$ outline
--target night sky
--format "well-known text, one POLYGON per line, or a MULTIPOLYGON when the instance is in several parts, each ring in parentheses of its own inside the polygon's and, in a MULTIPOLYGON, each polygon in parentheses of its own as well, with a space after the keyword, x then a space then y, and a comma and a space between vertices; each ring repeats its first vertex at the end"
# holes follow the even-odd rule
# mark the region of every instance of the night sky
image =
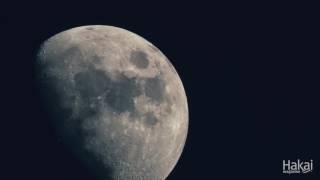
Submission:
MULTIPOLYGON (((89 8, 87 12, 78 14, 56 9, 58 14, 32 7, 30 12, 5 13, 0 16, 1 38, 1 90, 3 111, 1 120, 3 137, 4 165, 1 169, 9 179, 58 180, 94 180, 93 176, 58 142, 39 102, 37 91, 34 80, 34 73, 33 65, 39 45, 48 38, 57 33, 77 26, 98 24, 117 26, 133 32, 145 38, 159 48, 173 64, 180 76, 187 94, 189 106, 189 132, 183 155, 167 180, 202 179, 313 179, 319 178, 320 149, 319 144, 320 97, 319 92, 319 41, 316 36, 318 32, 314 11, 300 7, 292 8, 286 5, 269 6, 259 5, 254 8, 244 5, 247 9, 240 8, 238 4, 219 6, 204 4, 161 4, 157 10, 144 7, 149 12, 143 12, 138 9, 132 10, 129 4, 123 11, 115 10, 100 11, 89 8), (282 160, 314 160, 314 169, 313 173, 297 175, 282 174, 282 160)), ((147 5, 155 7, 157 3, 147 5)))

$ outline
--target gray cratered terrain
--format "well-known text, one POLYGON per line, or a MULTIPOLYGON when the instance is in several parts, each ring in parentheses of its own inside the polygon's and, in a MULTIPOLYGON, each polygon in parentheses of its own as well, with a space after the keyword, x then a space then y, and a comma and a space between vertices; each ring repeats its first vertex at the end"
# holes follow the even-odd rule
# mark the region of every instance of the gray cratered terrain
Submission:
POLYGON ((100 179, 140 180, 161 180, 166 178, 175 166, 182 152, 186 138, 188 126, 188 111, 186 95, 180 79, 174 68, 165 56, 153 45, 139 36, 124 29, 108 26, 97 25, 77 27, 57 34, 43 43, 39 51, 36 63, 38 84, 44 104, 49 114, 58 136, 73 154, 100 179))

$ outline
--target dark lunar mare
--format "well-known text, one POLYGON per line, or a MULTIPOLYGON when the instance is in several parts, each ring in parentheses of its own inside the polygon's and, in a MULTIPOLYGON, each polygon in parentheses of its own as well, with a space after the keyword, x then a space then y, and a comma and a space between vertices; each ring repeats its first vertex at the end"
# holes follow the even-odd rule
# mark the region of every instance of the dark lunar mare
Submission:
POLYGON ((148 61, 147 54, 145 52, 141 51, 135 51, 131 52, 130 60, 132 64, 133 63, 136 67, 143 69, 147 68, 149 64, 149 59, 148 61))
POLYGON ((145 92, 146 96, 147 96, 156 101, 161 103, 162 102, 165 100, 164 96, 165 88, 165 84, 163 80, 158 76, 154 77, 156 78, 147 78, 145 84, 145 92))
MULTIPOLYGON (((133 98, 140 95, 142 91, 141 87, 136 83, 135 78, 130 78, 120 73, 118 74, 118 78, 116 81, 109 78, 104 71, 95 68, 89 65, 87 70, 83 72, 77 73, 74 77, 76 91, 78 91, 83 102, 88 105, 96 103, 101 103, 99 98, 102 98, 104 103, 111 109, 109 110, 119 114, 127 111, 130 112, 134 112, 135 110, 133 98)), ((92 109, 93 111, 97 108, 85 107, 85 109, 92 109)))

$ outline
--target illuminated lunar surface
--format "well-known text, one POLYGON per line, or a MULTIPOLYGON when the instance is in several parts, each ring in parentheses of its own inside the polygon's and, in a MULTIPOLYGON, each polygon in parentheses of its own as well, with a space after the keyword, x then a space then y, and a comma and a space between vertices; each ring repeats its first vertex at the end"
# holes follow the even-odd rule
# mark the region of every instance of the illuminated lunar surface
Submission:
POLYGON ((188 125, 188 111, 186 95, 181 81, 176 71, 167 58, 153 45, 138 35, 123 29, 110 26, 95 25, 78 27, 57 34, 43 43, 39 50, 36 63, 37 79, 42 99, 58 136, 72 153, 101 180, 113 179, 128 180, 132 179, 161 180, 166 178, 175 166, 182 152, 186 140, 188 125))

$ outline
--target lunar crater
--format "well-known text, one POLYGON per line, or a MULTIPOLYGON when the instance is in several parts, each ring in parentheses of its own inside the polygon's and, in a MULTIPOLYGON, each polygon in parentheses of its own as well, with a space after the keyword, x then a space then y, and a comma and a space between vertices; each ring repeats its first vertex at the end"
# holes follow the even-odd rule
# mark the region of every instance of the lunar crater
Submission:
POLYGON ((146 114, 145 117, 145 122, 144 120, 145 124, 149 127, 152 127, 156 125, 157 124, 159 120, 157 118, 153 113, 150 112, 146 114))

